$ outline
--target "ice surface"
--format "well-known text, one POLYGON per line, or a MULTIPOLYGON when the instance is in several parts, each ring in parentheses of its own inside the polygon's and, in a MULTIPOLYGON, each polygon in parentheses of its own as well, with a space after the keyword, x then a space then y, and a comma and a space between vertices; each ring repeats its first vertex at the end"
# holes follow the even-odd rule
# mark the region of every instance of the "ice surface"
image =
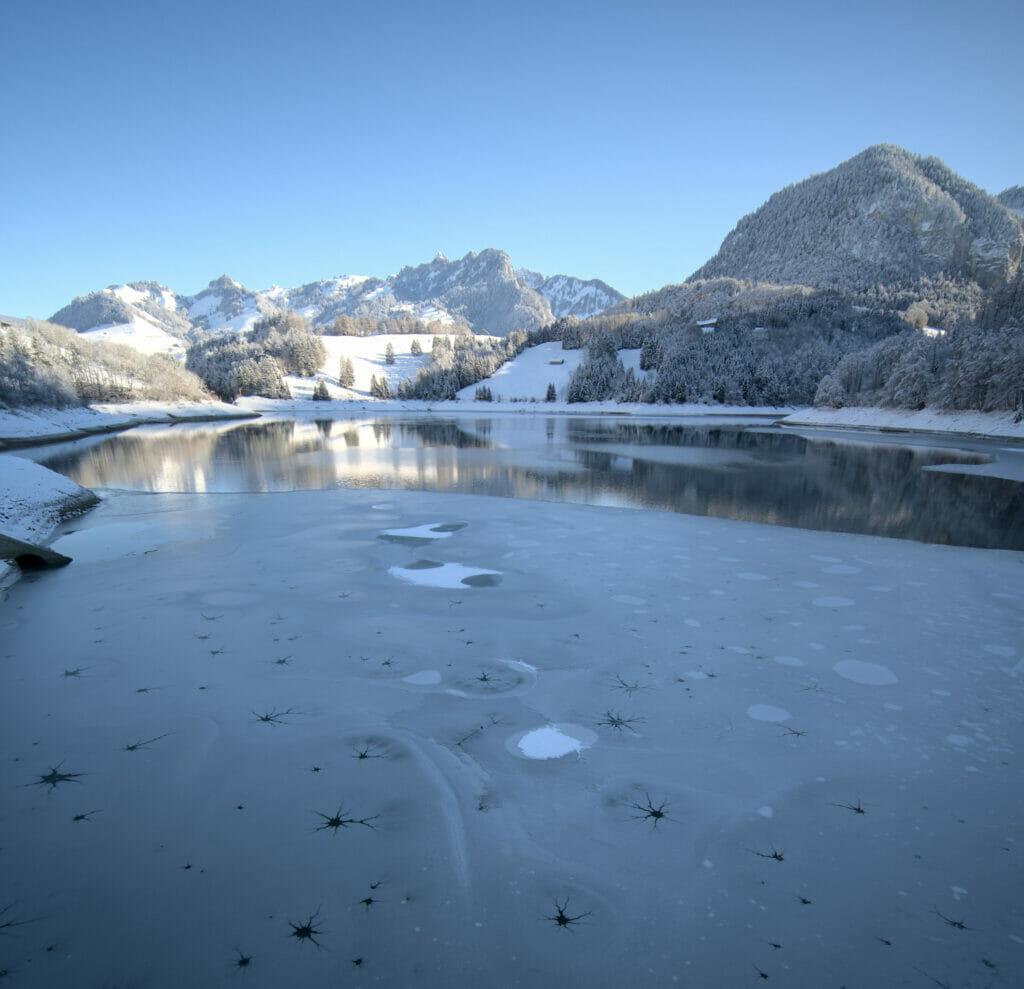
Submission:
POLYGON ((402 491, 334 489, 264 494, 125 494, 112 491, 53 548, 79 551, 72 566, 19 581, 0 604, 0 770, 3 913, 0 964, 19 986, 389 985, 423 987, 751 985, 762 971, 780 985, 1012 985, 1024 982, 1024 916, 1019 883, 1024 816, 1019 759, 1024 743, 1024 676, 1011 675, 1024 650, 1024 554, 949 547, 664 513, 402 491), (416 567, 421 548, 379 537, 458 519, 466 525, 428 548, 438 566, 416 567), (502 575, 496 586, 427 587, 394 574, 431 576, 448 567, 502 575), (530 758, 522 739, 570 746, 563 757, 530 758), (323 949, 294 935, 309 922, 323 949))

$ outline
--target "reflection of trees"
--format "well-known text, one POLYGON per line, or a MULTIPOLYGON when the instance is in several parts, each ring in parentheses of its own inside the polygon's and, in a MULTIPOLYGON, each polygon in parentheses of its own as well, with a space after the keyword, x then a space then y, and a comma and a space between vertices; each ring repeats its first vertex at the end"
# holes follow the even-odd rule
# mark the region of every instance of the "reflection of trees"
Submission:
MULTIPOLYGON (((158 429, 140 429, 111 437, 58 447, 42 463, 89 487, 126 487, 152 491, 317 489, 339 486, 451 491, 524 498, 637 505, 692 514, 734 518, 807 528, 858 532, 944 543, 1024 549, 1024 484, 981 476, 921 470, 937 463, 978 463, 986 458, 963 451, 818 439, 766 429, 575 420, 566 423, 572 466, 552 456, 553 419, 533 419, 534 430, 519 447, 505 443, 499 455, 492 451, 492 439, 478 421, 469 433, 452 420, 326 420, 302 424, 285 419, 216 426, 183 425, 158 429), (711 458, 685 449, 737 450, 737 456, 711 458)), ((523 435, 522 422, 512 434, 523 435)))
MULTIPOLYGON (((489 449, 494 445, 482 436, 467 432, 455 421, 437 420, 409 420, 400 423, 402 437, 408 440, 415 440, 418 445, 425 447, 442 447, 458 449, 476 448, 489 449)), ((479 430, 482 433, 489 433, 490 429, 479 430)))
POLYGON ((173 427, 156 430, 145 427, 109 436, 99 443, 94 441, 83 444, 63 444, 38 462, 88 488, 131 487, 151 491, 180 491, 196 489, 196 478, 201 475, 204 464, 211 460, 223 427, 173 427))
POLYGON ((640 446, 694 447, 713 449, 764 452, 802 456, 809 441, 799 434, 708 425, 654 424, 578 419, 568 423, 568 441, 573 444, 587 444, 610 443, 640 446))
POLYGON ((615 470, 592 450, 579 451, 578 460, 599 477, 602 490, 633 495, 647 506, 693 514, 742 519, 813 529, 844 531, 985 547, 1024 548, 1024 485, 988 477, 922 470, 924 466, 940 463, 978 463, 985 459, 956 451, 845 444, 772 434, 750 434, 745 438, 716 435, 713 429, 705 436, 733 448, 746 447, 752 435, 764 439, 769 450, 785 450, 795 438, 805 447, 803 461, 796 467, 789 458, 773 464, 770 459, 734 465, 727 470, 688 464, 668 464, 644 459, 640 444, 630 471, 615 470))

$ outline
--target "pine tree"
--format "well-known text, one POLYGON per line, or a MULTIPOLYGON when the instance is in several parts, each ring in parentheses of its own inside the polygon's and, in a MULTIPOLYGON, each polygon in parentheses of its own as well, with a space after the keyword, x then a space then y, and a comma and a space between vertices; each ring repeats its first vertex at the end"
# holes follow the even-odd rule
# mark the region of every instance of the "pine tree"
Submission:
POLYGON ((353 364, 351 358, 347 356, 343 356, 340 360, 338 379, 339 385, 346 388, 350 388, 354 387, 355 381, 355 376, 353 364))
POLYGON ((554 383, 548 383, 545 400, 547 402, 555 402, 557 398, 556 389, 554 383))
POLYGON ((377 378, 376 375, 372 375, 369 389, 371 397, 386 400, 392 397, 390 389, 386 377, 377 378))
POLYGON ((385 349, 385 361, 387 365, 393 365, 395 362, 395 354, 393 345, 389 340, 385 349))
POLYGON ((422 347, 418 339, 419 338, 414 338, 411 343, 410 348, 410 353, 414 356, 421 356, 423 352, 422 347))
POLYGON ((312 399, 316 401, 323 401, 330 400, 330 395, 325 382, 322 378, 318 378, 312 393, 312 399))

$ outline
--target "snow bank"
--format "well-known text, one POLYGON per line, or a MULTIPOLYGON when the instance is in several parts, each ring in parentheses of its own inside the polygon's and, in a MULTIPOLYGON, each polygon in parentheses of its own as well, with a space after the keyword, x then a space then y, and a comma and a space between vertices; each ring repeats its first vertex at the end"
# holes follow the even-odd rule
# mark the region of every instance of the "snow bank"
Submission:
POLYGON ((62 518, 90 506, 98 500, 94 494, 65 477, 29 460, 12 455, 0 454, 0 533, 28 542, 43 542, 62 518))
POLYGON ((818 426, 941 433, 1024 439, 1024 420, 1016 422, 1014 412, 987 413, 974 411, 950 412, 928 409, 917 411, 862 407, 852 407, 839 409, 825 409, 811 408, 800 410, 781 421, 784 426, 818 426))
POLYGON ((198 403, 188 402, 151 402, 112 404, 99 404, 93 407, 29 409, 0 409, 0 448, 75 438, 91 434, 116 431, 137 425, 168 422, 247 418, 251 413, 226 403, 211 401, 198 403))

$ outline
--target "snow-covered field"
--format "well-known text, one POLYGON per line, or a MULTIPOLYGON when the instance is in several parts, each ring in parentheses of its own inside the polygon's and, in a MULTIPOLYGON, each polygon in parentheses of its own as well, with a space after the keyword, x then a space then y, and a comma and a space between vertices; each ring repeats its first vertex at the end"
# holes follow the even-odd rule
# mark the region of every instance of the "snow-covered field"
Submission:
POLYGON ((114 492, 53 545, 75 563, 19 582, 0 607, 3 880, 1 965, 18 985, 218 985, 237 978, 252 986, 743 986, 767 977, 783 985, 1018 985, 1024 975, 1024 910, 1019 899, 1024 809, 1018 761, 1024 718, 1024 556, 658 513, 411 492, 337 490, 254 496, 140 495, 114 492))

